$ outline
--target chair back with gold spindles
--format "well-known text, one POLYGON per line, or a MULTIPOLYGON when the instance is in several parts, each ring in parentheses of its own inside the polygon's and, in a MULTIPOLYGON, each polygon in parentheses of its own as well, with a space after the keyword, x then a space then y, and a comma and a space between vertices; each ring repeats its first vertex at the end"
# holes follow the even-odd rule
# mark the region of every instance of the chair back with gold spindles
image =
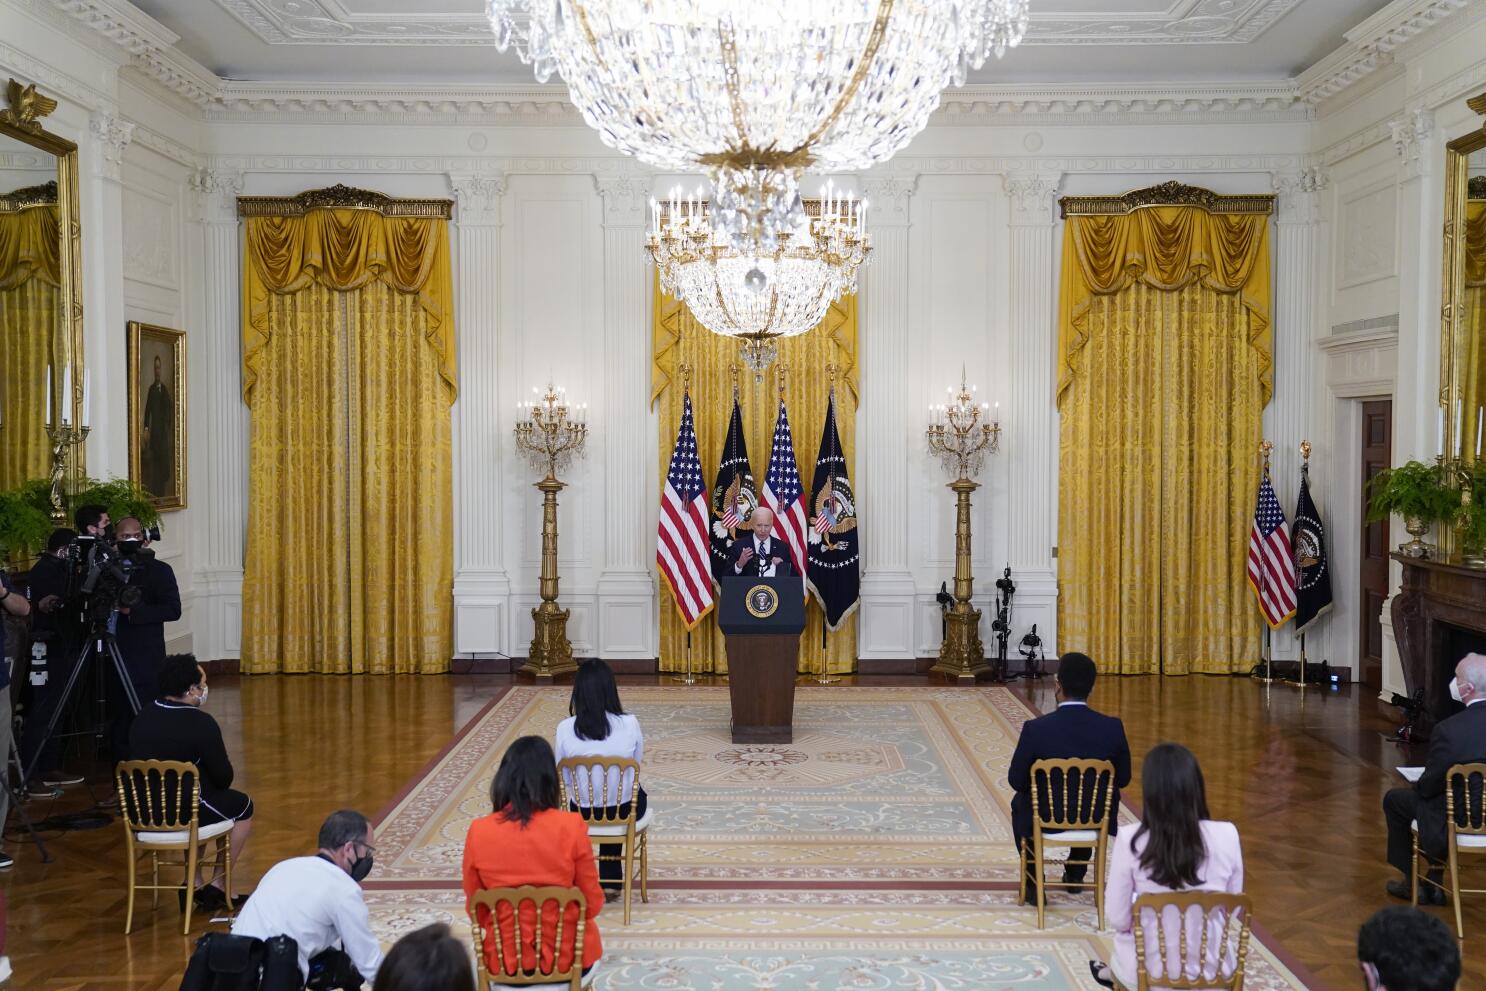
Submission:
POLYGON ((196 831, 199 820, 199 769, 191 762, 147 760, 122 761, 116 765, 116 781, 122 814, 128 829, 136 833, 196 831))
POLYGON ((1137 961, 1137 991, 1161 988, 1176 991, 1242 991, 1251 925, 1252 902, 1248 896, 1214 892, 1196 891, 1146 894, 1136 898, 1133 907, 1133 930, 1137 961), (1147 939, 1150 934, 1159 950, 1159 972, 1149 968, 1147 939))
POLYGON ((1452 848, 1456 844, 1456 838, 1462 836, 1486 837, 1486 790, 1486 761, 1452 765, 1447 771, 1445 792, 1446 818, 1452 848))
POLYGON ((1078 758, 1063 759, 1041 759, 1034 762, 1031 769, 1032 787, 1030 795, 1034 818, 1043 830, 1072 830, 1107 829, 1114 793, 1114 767, 1110 761, 1078 758))
POLYGON ((481 991, 496 987, 569 984, 571 991, 581 991, 584 931, 586 924, 586 898, 580 889, 555 886, 523 886, 477 890, 469 900, 468 911, 471 924, 481 991), (570 925, 575 926, 572 962, 567 969, 559 969, 564 935, 570 925), (532 905, 531 918, 523 920, 521 909, 524 904, 532 905), (548 907, 554 905, 556 910, 549 919, 548 907))
POLYGON ((567 757, 557 764, 563 808, 575 803, 588 824, 608 826, 633 825, 636 818, 634 798, 639 788, 639 763, 628 757, 567 757), (630 797, 629 808, 625 814, 620 814, 619 808, 622 804, 627 784, 630 797))

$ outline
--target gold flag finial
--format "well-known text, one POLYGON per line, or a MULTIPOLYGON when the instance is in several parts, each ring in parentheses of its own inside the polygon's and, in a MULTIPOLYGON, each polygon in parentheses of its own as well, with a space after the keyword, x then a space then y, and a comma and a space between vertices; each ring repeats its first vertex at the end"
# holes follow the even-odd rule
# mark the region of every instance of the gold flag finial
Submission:
POLYGON ((739 380, 741 366, 736 362, 729 363, 729 373, 731 380, 733 397, 735 402, 738 400, 740 387, 739 380))
POLYGON ((684 362, 678 365, 678 369, 681 379, 684 393, 689 391, 690 378, 694 366, 684 362))
POLYGON ((778 367, 777 378, 778 392, 780 400, 783 401, 785 395, 787 379, 789 372, 789 364, 786 362, 781 362, 778 367))
POLYGON ((1302 440, 1300 444, 1300 449, 1302 456, 1304 462, 1308 463, 1311 454, 1312 446, 1308 440, 1302 440))

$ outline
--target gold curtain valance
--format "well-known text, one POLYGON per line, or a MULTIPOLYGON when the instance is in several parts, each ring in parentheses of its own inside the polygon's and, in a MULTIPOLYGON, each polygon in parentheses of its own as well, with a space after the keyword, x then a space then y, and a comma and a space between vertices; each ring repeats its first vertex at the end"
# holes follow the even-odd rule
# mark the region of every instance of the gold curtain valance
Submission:
POLYGON ((1090 337, 1086 321, 1094 297, 1115 294, 1135 283, 1170 292, 1198 283, 1220 292, 1238 295, 1249 316, 1249 344, 1257 353, 1263 405, 1269 401, 1273 387, 1267 214, 1215 214, 1195 206, 1149 206, 1118 216, 1068 216, 1063 263, 1065 273, 1061 320, 1060 363, 1057 393, 1060 406, 1090 337))
POLYGON ((247 218, 243 295, 243 395, 246 402, 258 378, 261 352, 270 339, 270 294, 293 294, 315 283, 337 291, 356 290, 376 279, 404 294, 416 294, 418 303, 427 316, 425 339, 437 353, 440 377, 447 383, 451 403, 457 390, 454 325, 447 221, 442 218, 385 216, 368 208, 313 209, 301 216, 255 216, 247 218))
POLYGON ((29 206, 14 212, 0 212, 0 290, 11 289, 35 276, 53 286, 60 286, 60 244, 58 214, 56 203, 29 206))

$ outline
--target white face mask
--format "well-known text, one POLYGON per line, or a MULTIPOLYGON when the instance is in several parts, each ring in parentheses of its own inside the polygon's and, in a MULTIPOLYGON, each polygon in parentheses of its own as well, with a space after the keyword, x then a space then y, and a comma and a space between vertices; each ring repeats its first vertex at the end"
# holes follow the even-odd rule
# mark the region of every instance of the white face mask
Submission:
POLYGON ((1452 677, 1448 687, 1449 694, 1452 699, 1457 702, 1463 701, 1461 696, 1457 678, 1452 677))
POLYGON ((200 689, 198 705, 204 705, 208 697, 209 687, 204 685, 200 689))

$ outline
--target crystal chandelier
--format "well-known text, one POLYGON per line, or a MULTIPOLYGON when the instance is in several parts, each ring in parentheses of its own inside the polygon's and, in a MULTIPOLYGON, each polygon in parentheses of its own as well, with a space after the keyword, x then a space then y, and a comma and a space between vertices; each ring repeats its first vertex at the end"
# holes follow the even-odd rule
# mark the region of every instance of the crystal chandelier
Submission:
POLYGON ((867 169, 899 152, 926 124, 947 84, 963 85, 969 71, 1020 42, 1028 25, 1029 0, 487 0, 487 11, 499 50, 514 46, 542 83, 560 72, 580 113, 606 144, 667 172, 706 172, 713 184, 710 219, 742 255, 769 255, 799 222, 799 178, 807 168, 822 173, 867 169))
POLYGON ((665 203, 651 201, 651 226, 646 247, 658 270, 662 289, 686 303, 697 321, 714 333, 738 338, 742 343, 742 362, 759 377, 777 355, 777 339, 806 333, 820 324, 833 302, 857 290, 857 271, 872 249, 865 228, 866 202, 828 186, 817 201, 800 204, 800 222, 784 231, 773 252, 756 256, 740 253, 710 220, 710 206, 701 194, 685 198, 674 192, 665 203))

